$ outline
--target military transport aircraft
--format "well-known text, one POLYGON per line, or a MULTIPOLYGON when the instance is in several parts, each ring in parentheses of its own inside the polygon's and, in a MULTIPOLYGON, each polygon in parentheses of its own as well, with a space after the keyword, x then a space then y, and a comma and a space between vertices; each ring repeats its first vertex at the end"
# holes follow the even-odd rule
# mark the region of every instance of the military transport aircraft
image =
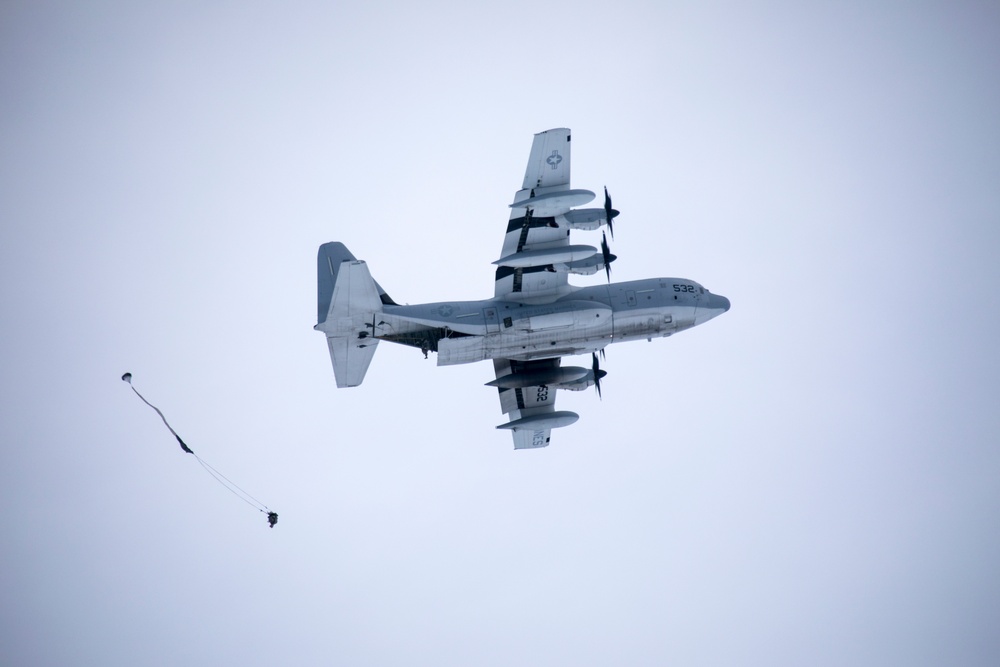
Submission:
POLYGON ((318 254, 318 323, 314 328, 326 335, 338 388, 361 385, 379 341, 399 343, 437 354, 437 365, 462 364, 492 359, 496 378, 486 384, 498 388, 501 409, 510 419, 496 428, 511 430, 516 450, 547 447, 552 429, 573 424, 579 417, 573 412, 555 410, 556 389, 581 390, 594 386, 600 394, 600 382, 607 372, 600 369, 597 355, 610 343, 665 337, 703 323, 729 310, 730 301, 685 278, 655 278, 611 284, 610 264, 614 260, 602 231, 601 247, 570 244, 571 230, 595 230, 606 224, 613 235, 613 219, 618 215, 606 190, 603 208, 577 208, 595 199, 595 192, 570 187, 571 130, 562 128, 535 134, 523 183, 514 198, 497 267, 494 298, 476 301, 399 305, 373 279, 365 262, 357 260, 343 244, 334 241, 320 246, 318 254), (604 269, 610 284, 589 287, 569 285, 568 274, 593 274, 604 269), (591 366, 561 366, 562 357, 591 353, 591 366))

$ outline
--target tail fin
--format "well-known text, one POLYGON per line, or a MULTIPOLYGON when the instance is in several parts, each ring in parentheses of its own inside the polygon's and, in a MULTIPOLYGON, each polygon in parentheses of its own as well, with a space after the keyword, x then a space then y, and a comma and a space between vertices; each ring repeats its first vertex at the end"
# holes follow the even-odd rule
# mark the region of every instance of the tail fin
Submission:
POLYGON ((371 277, 366 262, 357 260, 342 243, 328 243, 320 246, 318 256, 318 323, 314 328, 326 334, 338 388, 357 386, 362 383, 378 343, 372 328, 375 315, 382 310, 383 304, 393 302, 371 277))

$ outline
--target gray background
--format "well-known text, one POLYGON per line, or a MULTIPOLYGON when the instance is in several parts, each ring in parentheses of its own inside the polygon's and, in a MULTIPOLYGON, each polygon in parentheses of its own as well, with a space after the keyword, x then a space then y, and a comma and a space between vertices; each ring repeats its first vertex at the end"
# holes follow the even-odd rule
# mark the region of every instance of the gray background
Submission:
POLYGON ((1000 659, 1000 470, 997 349, 1000 221, 1000 9, 992 2, 857 3, 368 3, 243 1, 208 3, 0 3, 0 508, 0 662, 6 665, 135 664, 552 665, 996 665, 1000 659), (344 241, 399 303, 489 297, 512 194, 519 188, 533 132, 564 126, 574 129, 573 186, 611 189, 617 209, 614 278, 688 277, 733 300, 729 314, 675 338, 609 347, 603 394, 561 392, 558 407, 582 414, 546 451, 513 452, 486 363, 438 369, 415 349, 381 345, 362 388, 337 391, 324 341, 315 331, 315 248, 327 240, 344 241), (277 527, 213 482, 118 378, 124 370, 201 456, 282 515, 277 527))

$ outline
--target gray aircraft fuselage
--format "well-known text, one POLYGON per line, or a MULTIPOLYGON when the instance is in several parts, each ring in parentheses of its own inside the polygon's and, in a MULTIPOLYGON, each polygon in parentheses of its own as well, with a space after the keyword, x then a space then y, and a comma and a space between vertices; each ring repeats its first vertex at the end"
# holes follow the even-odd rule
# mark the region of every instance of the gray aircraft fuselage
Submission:
POLYGON ((524 361, 595 352, 612 343, 668 336, 703 323, 727 311, 731 305, 726 297, 713 294, 696 282, 678 278, 652 278, 587 287, 574 287, 558 300, 540 304, 495 299, 404 305, 385 305, 370 326, 378 339, 409 345, 438 353, 438 365, 462 364, 493 358, 503 358, 524 361))

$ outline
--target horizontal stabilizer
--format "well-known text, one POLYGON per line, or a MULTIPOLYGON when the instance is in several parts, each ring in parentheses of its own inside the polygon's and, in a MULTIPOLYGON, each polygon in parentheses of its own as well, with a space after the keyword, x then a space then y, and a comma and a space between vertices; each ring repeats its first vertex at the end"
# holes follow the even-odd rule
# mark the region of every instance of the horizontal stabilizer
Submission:
POLYGON ((361 385, 377 348, 378 339, 353 339, 346 337, 328 337, 327 340, 333 366, 337 388, 354 387, 361 385))
MULTIPOLYGON (((356 258, 342 242, 329 242, 320 246, 317 255, 318 303, 317 323, 323 324, 329 312, 335 286, 340 275, 340 268, 347 262, 355 262, 356 258)), ((374 282, 381 304, 386 305, 396 305, 393 301, 385 292, 377 282, 374 282)))
POLYGON ((342 262, 338 274, 338 278, 334 286, 329 312, 327 318, 333 320, 378 312, 382 310, 382 303, 379 297, 378 290, 365 262, 357 260, 349 261, 342 262))

